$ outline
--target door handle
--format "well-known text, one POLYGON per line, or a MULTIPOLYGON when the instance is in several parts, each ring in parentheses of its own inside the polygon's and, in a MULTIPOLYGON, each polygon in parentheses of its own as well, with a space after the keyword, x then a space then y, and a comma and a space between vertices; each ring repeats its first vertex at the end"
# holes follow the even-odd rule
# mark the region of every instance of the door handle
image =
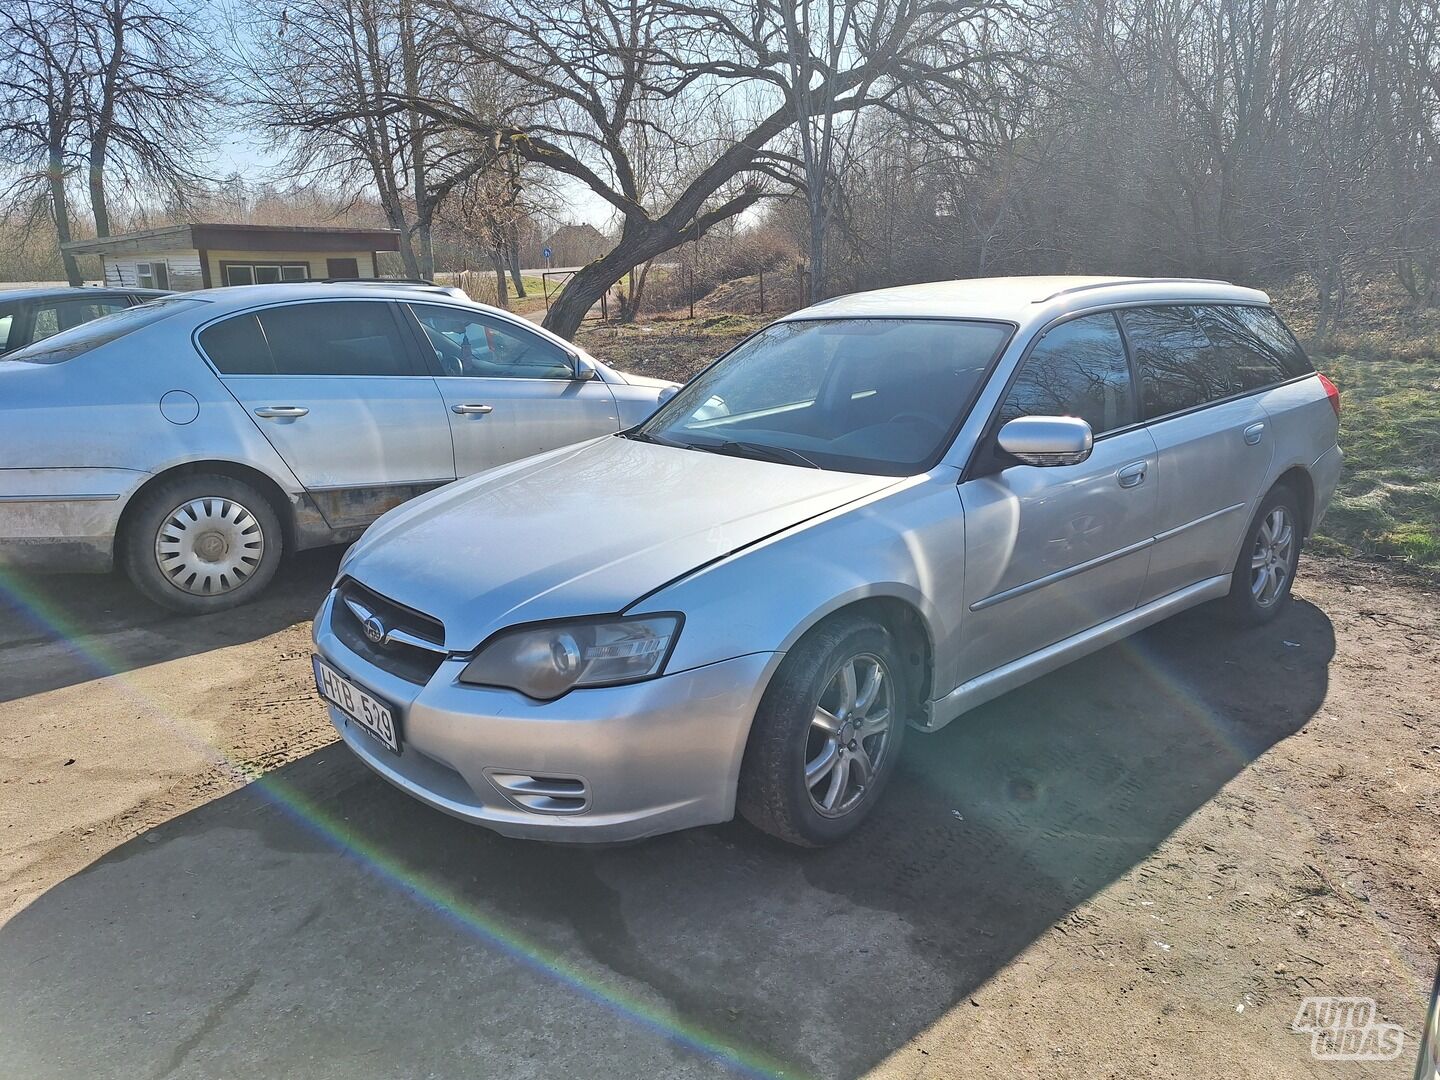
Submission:
POLYGON ((272 406, 258 408, 254 410, 256 416, 263 418, 296 418, 306 416, 309 411, 307 407, 291 406, 272 406))
POLYGON ((451 407, 453 413, 460 414, 487 414, 493 411, 493 406, 486 404, 456 404, 451 407))
POLYGON ((1147 462, 1141 461, 1122 467, 1117 474, 1118 483, 1123 488, 1129 488, 1137 486, 1145 480, 1147 469, 1147 462))
POLYGON ((1246 427, 1243 432, 1244 440, 1247 445, 1257 445, 1263 437, 1265 426, 1264 422, 1257 422, 1246 427))

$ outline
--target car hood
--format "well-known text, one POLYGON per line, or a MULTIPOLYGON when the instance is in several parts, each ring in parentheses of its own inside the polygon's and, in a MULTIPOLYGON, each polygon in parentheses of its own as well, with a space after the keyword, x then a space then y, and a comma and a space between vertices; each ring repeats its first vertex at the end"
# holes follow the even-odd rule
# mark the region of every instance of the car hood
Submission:
POLYGON ((681 384, 675 381, 635 374, 623 371, 616 372, 628 385, 656 389, 678 388, 681 384))
POLYGON ((470 650, 498 629, 531 621, 616 612, 657 588, 709 562, 797 524, 898 483, 894 477, 832 472, 732 457, 610 436, 500 467, 437 490, 388 513, 373 525, 342 565, 342 572, 394 601, 438 618, 445 626, 445 645, 453 651, 470 650))

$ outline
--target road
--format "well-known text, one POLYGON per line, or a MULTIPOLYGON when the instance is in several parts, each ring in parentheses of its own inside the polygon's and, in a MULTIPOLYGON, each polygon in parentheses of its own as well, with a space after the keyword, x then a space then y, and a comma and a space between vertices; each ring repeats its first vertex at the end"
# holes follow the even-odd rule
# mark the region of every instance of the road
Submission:
POLYGON ((291 563, 266 599, 238 612, 185 621, 151 608, 117 578, 0 579, 0 1072, 21 1078, 366 1077, 1054 1076, 1410 1076, 1421 1011, 1440 948, 1439 606, 1434 593, 1374 568, 1312 561, 1289 611, 1273 626, 1236 635, 1193 612, 1018 690, 933 736, 914 736, 880 813, 852 842, 826 852, 795 852, 736 822, 625 846, 589 849, 504 840, 425 809, 371 776, 333 737, 309 686, 307 622, 337 563, 327 550, 291 563), (1404 1060, 1323 1067, 1289 1026, 1305 994, 1369 995, 1410 1034, 1404 1060))

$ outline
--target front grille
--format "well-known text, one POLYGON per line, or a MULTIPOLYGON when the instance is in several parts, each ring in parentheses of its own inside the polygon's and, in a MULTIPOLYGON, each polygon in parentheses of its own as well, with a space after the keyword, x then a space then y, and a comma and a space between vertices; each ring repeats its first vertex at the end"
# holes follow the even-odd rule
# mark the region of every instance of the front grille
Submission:
POLYGON ((399 604, 347 577, 339 586, 337 599, 332 612, 332 630, 348 648, 375 666, 409 682, 424 685, 446 657, 443 624, 432 617, 399 604), (374 642, 366 635, 362 619, 352 607, 351 603, 375 616, 391 636, 385 643, 374 642), (414 643, 394 639, 396 635, 408 636, 414 643))

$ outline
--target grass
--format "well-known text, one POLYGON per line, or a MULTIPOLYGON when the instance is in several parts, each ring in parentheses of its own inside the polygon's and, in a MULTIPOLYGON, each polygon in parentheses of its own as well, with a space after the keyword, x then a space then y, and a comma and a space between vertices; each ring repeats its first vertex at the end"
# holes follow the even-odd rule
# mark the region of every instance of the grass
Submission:
POLYGON ((1318 355, 1315 361, 1341 388, 1343 402, 1340 441, 1346 455, 1345 469, 1331 507, 1315 538, 1315 548, 1343 554, 1397 558, 1426 569, 1440 568, 1440 361, 1404 359, 1367 350, 1362 354, 1318 355))

